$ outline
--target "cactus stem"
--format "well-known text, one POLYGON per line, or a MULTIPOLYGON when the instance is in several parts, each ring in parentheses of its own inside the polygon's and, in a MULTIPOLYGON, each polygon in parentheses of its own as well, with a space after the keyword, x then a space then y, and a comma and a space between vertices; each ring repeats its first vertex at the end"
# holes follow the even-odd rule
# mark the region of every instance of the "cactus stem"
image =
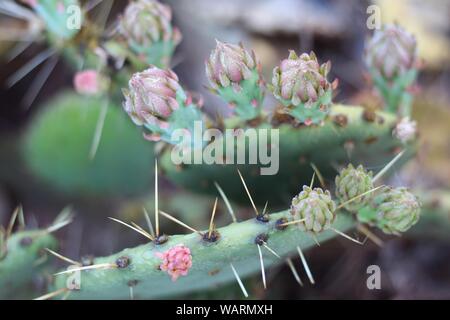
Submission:
POLYGON ((260 215, 256 207, 252 197, 249 191, 245 181, 239 169, 237 169, 237 171, 239 175, 244 187, 249 198, 253 208, 257 217, 261 216, 260 215))
POLYGON ((203 237, 204 235, 203 233, 186 224, 178 219, 167 213, 163 211, 159 210, 160 213, 167 218, 180 225, 198 234, 203 237))
POLYGON ((62 288, 60 289, 59 289, 41 296, 34 299, 32 300, 48 300, 61 294, 64 293, 70 292, 70 290, 66 288, 62 288))
POLYGON ((73 260, 58 253, 48 248, 45 248, 46 251, 60 259, 71 264, 72 265, 76 265, 81 267, 82 265, 81 263, 73 260))
POLYGON ((243 284, 241 279, 240 279, 239 275, 236 270, 232 263, 230 263, 230 266, 237 281, 239 285, 241 290, 246 298, 248 298, 248 294, 243 284))
POLYGON ((155 214, 155 221, 156 233, 156 237, 159 237, 159 215, 158 192, 158 165, 156 157, 155 160, 155 203, 155 208, 154 206, 155 214))
POLYGON ((384 243, 383 240, 382 240, 372 232, 366 226, 362 224, 358 224, 357 226, 357 230, 362 233, 369 239, 373 242, 380 247, 383 247, 384 243))
POLYGON ((369 190, 352 198, 345 202, 340 204, 336 209, 337 210, 341 209, 348 204, 370 193, 374 192, 379 189, 385 186, 383 185, 376 187, 369 190))
POLYGON ((151 235, 141 228, 140 227, 138 228, 130 225, 118 219, 110 217, 107 217, 110 219, 114 221, 124 225, 130 228, 139 233, 147 238, 151 241, 154 241, 155 239, 155 238, 151 236, 151 235))
POLYGON ((372 180, 373 183, 383 176, 397 161, 405 152, 405 150, 404 150, 399 153, 379 172, 377 174, 372 180))
POLYGON ((210 221, 208 236, 208 238, 211 238, 212 233, 214 230, 214 219, 217 207, 217 204, 218 198, 216 197, 213 208, 210 221))
POLYGON ((262 253, 260 246, 261 245, 257 245, 257 247, 259 255, 260 262, 261 268, 262 279, 263 283, 264 289, 267 289, 266 283, 266 279, 264 265, 262 253))
POLYGON ((150 233, 152 236, 152 237, 156 238, 155 231, 154 231, 152 223, 149 215, 145 207, 143 207, 144 216, 146 220, 150 233))
POLYGON ((315 282, 310 269, 307 263, 306 258, 305 258, 303 253, 300 247, 301 246, 297 246, 297 250, 299 254, 301 261, 309 279, 311 283, 311 284, 315 284, 315 282))
POLYGON ((361 242, 340 231, 332 227, 327 228, 331 230, 334 232, 343 237, 360 245, 363 245, 363 242, 361 242))
POLYGON ((300 278, 298 274, 297 270, 296 270, 291 258, 287 258, 286 261, 286 262, 290 269, 295 279, 299 285, 303 287, 303 283, 300 278))
POLYGON ((231 217, 233 222, 236 223, 237 221, 237 219, 230 203, 229 200, 224 192, 220 186, 217 182, 214 182, 214 184, 226 206, 231 217))

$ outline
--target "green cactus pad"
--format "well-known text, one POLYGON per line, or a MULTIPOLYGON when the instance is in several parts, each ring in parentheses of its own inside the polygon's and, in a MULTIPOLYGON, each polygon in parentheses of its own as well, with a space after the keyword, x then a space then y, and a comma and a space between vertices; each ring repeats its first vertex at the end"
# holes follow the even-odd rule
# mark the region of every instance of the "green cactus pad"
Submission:
MULTIPOLYGON (((396 169, 407 161, 415 152, 416 144, 411 142, 404 146, 399 140, 392 137, 392 130, 397 120, 394 115, 383 112, 367 112, 361 107, 354 106, 334 105, 323 126, 302 126, 295 128, 290 124, 284 123, 279 126, 279 148, 280 152, 279 171, 276 175, 260 175, 260 166, 250 164, 237 166, 242 173, 255 199, 257 206, 262 207, 267 200, 272 208, 281 209, 283 204, 290 203, 293 196, 299 192, 299 186, 309 183, 314 172, 310 163, 315 164, 326 181, 333 181, 341 166, 351 163, 355 165, 363 164, 367 168, 378 171, 391 160, 399 150, 406 149, 405 153, 396 164, 396 169)), ((248 204, 248 198, 242 188, 235 188, 241 183, 236 173, 236 165, 215 164, 211 165, 187 165, 175 166, 171 159, 171 153, 169 149, 162 157, 160 162, 167 177, 176 184, 184 187, 189 190, 203 193, 216 194, 214 180, 219 183, 229 198, 237 202, 248 204)), ((259 128, 271 128, 270 124, 262 124, 259 128)), ((396 170, 391 168, 388 173, 396 170)))
MULTIPOLYGON (((233 264, 241 278, 260 271, 260 263, 255 238, 262 234, 268 235, 267 245, 282 257, 286 257, 296 252, 296 247, 300 246, 303 250, 316 245, 312 237, 299 230, 297 226, 289 226, 283 230, 276 230, 277 220, 282 218, 290 219, 292 215, 287 211, 271 214, 269 223, 263 223, 254 219, 232 224, 218 229, 221 238, 215 243, 207 243, 201 240, 201 236, 195 233, 191 234, 170 236, 167 242, 156 247, 151 243, 124 250, 111 256, 95 259, 95 264, 106 263, 114 263, 120 257, 128 257, 130 262, 126 268, 103 269, 81 271, 81 286, 80 290, 70 292, 69 299, 126 299, 130 297, 130 286, 133 286, 133 294, 136 299, 147 299, 171 296, 204 289, 236 280, 229 264, 233 264), (161 252, 181 243, 190 248, 192 258, 192 267, 186 276, 182 276, 174 283, 167 274, 159 269, 161 260, 155 256, 155 252, 161 252)), ((344 231, 352 227, 354 220, 348 215, 339 213, 333 226, 337 229, 344 231)), ((266 268, 284 261, 277 258, 264 248, 261 248, 266 268)), ((64 288, 68 275, 56 275, 54 290, 64 288)), ((323 242, 337 234, 328 230, 317 236, 318 241, 323 242)))
POLYGON ((34 121, 25 136, 25 142, 23 150, 24 157, 31 171, 50 185, 67 193, 85 196, 132 195, 141 194, 149 190, 152 180, 152 171, 154 160, 153 145, 144 139, 139 129, 134 126, 120 108, 112 104, 108 107, 100 142, 94 159, 90 159, 89 154, 97 124, 104 100, 90 97, 85 97, 70 93, 65 93, 49 103, 34 121))
POLYGON ((0 299, 4 299, 16 297, 15 292, 23 286, 30 282, 32 278, 43 266, 45 261, 42 256, 44 248, 49 248, 55 250, 57 245, 56 239, 51 235, 42 230, 35 230, 31 231, 24 231, 13 234, 8 240, 6 244, 6 251, 0 259, 0 299))

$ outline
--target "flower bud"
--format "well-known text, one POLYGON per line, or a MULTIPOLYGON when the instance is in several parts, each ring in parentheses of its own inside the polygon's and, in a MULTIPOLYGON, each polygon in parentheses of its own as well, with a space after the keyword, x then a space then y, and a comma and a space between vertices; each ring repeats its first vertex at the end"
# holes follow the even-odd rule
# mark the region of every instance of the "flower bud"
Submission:
POLYGON ((421 206, 416 196, 408 191, 407 188, 397 188, 385 187, 380 194, 375 197, 373 202, 376 212, 376 214, 371 222, 388 234, 399 234, 406 231, 411 227, 418 222, 420 215, 420 208, 421 206))
POLYGON ((417 59, 417 50, 415 37, 396 24, 387 24, 382 27, 382 29, 375 31, 373 37, 367 42, 365 52, 365 61, 369 69, 374 69, 378 70, 382 77, 388 80, 392 80, 396 77, 404 75, 411 69, 412 69, 417 59))
MULTIPOLYGON (((372 172, 367 172, 361 164, 355 169, 351 163, 348 167, 343 169, 335 179, 336 189, 335 193, 338 199, 343 203, 344 203, 372 189, 373 189, 372 176, 373 176, 372 172)), ((368 204, 373 195, 367 193, 366 195, 359 197, 345 205, 344 208, 349 211, 354 212, 368 204)))
POLYGON ((289 57, 281 62, 280 66, 274 67, 272 82, 274 96, 287 108, 289 113, 303 123, 318 123, 324 119, 327 114, 330 105, 333 85, 326 79, 331 67, 330 61, 319 66, 317 58, 312 51, 310 54, 302 53, 299 58, 294 51, 290 51, 289 57))
POLYGON ((417 125, 416 121, 412 121, 407 117, 403 117, 396 125, 396 126, 393 131, 393 136, 403 142, 401 143, 406 143, 412 140, 416 137, 417 131, 417 125))
POLYGON ((73 82, 74 82, 74 87, 77 93, 84 95, 96 95, 102 92, 107 89, 108 84, 108 80, 101 75, 95 70, 86 70, 80 71, 75 74, 73 82))
POLYGON ((129 82, 129 89, 124 91, 125 99, 124 108, 134 122, 139 125, 149 124, 159 126, 163 128, 167 127, 167 119, 175 109, 179 108, 179 104, 177 100, 177 92, 182 92, 183 90, 179 84, 177 75, 172 70, 163 70, 153 66, 146 70, 134 74, 129 82))
POLYGON ((119 22, 119 32, 127 40, 131 50, 142 60, 148 64, 154 64, 161 67, 167 67, 175 47, 181 40, 181 34, 178 29, 174 28, 171 24, 172 15, 170 7, 155 0, 138 0, 130 2, 126 8, 124 13, 119 22))
POLYGON ((164 252, 158 252, 154 254, 159 258, 163 260, 160 265, 160 270, 168 273, 171 277, 172 281, 176 281, 180 275, 185 276, 188 274, 189 270, 192 266, 192 257, 190 249, 182 244, 173 247, 164 252))
POLYGON ((209 58, 205 63, 207 77, 212 87, 212 91, 218 94, 233 107, 234 111, 245 120, 249 120, 258 116, 263 98, 263 81, 261 77, 259 65, 253 52, 250 54, 241 44, 240 46, 216 41, 216 47, 211 53, 209 58))
POLYGON ((329 190, 324 191, 320 188, 316 188, 312 189, 307 186, 303 186, 303 191, 293 198, 290 210, 290 212, 293 216, 295 220, 305 219, 305 221, 299 222, 298 225, 301 230, 315 233, 319 233, 330 227, 334 220, 336 215, 336 203, 332 200, 329 190))
POLYGON ((142 72, 135 73, 129 81, 128 88, 123 90, 125 100, 123 107, 135 124, 140 126, 144 126, 153 134, 145 136, 150 140, 156 141, 162 139, 168 142, 172 142, 171 133, 176 129, 186 129, 192 132, 195 121, 202 121, 202 115, 199 111, 197 105, 192 102, 192 98, 188 96, 179 84, 177 75, 173 71, 160 69, 153 66, 142 72), (176 117, 173 113, 177 113, 176 117))

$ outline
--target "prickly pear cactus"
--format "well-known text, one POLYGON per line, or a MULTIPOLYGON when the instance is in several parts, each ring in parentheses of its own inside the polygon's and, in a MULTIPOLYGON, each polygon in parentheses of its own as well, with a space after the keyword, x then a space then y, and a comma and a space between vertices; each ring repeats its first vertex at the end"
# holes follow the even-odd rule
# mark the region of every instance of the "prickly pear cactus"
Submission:
POLYGON ((0 226, 0 299, 7 299, 17 298, 16 291, 29 284, 34 276, 41 274, 49 261, 45 249, 57 250, 57 239, 51 234, 68 224, 72 221, 71 211, 67 208, 60 213, 52 224, 47 228, 35 230, 26 230, 25 220, 22 207, 18 207, 14 212, 6 229, 0 226), (21 223, 17 231, 13 233, 13 228, 17 219, 21 223))
POLYGON ((358 243, 363 244, 344 233, 354 227, 357 221, 361 223, 368 222, 372 225, 372 221, 363 221, 361 214, 355 215, 346 211, 344 207, 345 202, 354 201, 370 192, 374 194, 372 203, 366 207, 379 212, 384 212, 384 217, 378 214, 375 226, 389 234, 393 233, 398 234, 407 230, 418 221, 420 206, 415 197, 402 189, 387 194, 384 188, 379 194, 375 193, 381 186, 362 193, 357 193, 355 197, 344 202, 333 200, 330 191, 303 186, 303 190, 292 201, 291 209, 276 213, 262 215, 258 214, 252 219, 240 222, 234 222, 222 228, 215 228, 212 220, 209 230, 198 231, 166 213, 163 215, 195 232, 184 235, 151 235, 136 224, 132 226, 115 219, 150 239, 151 243, 124 250, 108 257, 96 258, 88 265, 78 264, 55 274, 54 295, 68 293, 67 297, 75 299, 123 299, 128 297, 143 299, 165 297, 204 289, 236 279, 246 297, 247 292, 240 279, 261 270, 265 287, 265 269, 286 259, 292 264, 290 257, 294 252, 298 252, 310 280, 313 284, 313 276, 301 251, 335 236, 339 235, 358 243), (66 285, 74 281, 78 284, 76 290, 66 285))
MULTIPOLYGON (((160 246, 151 243, 124 250, 108 257, 97 258, 93 261, 98 265, 102 264, 111 265, 103 269, 81 271, 81 290, 71 291, 69 299, 126 299, 130 297, 130 287, 135 298, 143 299, 167 297, 187 292, 198 291, 235 280, 231 264, 242 278, 254 273, 260 268, 256 241, 261 234, 266 236, 267 245, 279 255, 284 256, 295 250, 298 245, 305 249, 315 245, 315 240, 301 232, 297 227, 293 226, 281 230, 277 230, 277 221, 290 219, 290 213, 286 211, 277 213, 271 214, 269 223, 262 223, 254 219, 237 223, 233 223, 226 227, 217 229, 220 239, 212 243, 205 241, 196 233, 185 235, 170 236, 168 241, 160 246), (189 248, 192 259, 192 265, 185 276, 181 276, 175 281, 163 268, 164 260, 159 255, 180 245, 189 248), (116 266, 117 259, 127 257, 128 265, 121 267, 116 266)), ((352 226, 352 219, 347 215, 342 214, 337 220, 333 227, 344 231, 352 226)), ((267 250, 263 254, 265 266, 269 267, 282 261, 267 250)), ((67 280, 70 274, 55 275, 55 290, 65 288, 67 280)), ((318 241, 322 242, 334 235, 332 231, 327 231, 318 236, 318 241)))
MULTIPOLYGON (((313 173, 312 163, 318 168, 325 180, 332 180, 340 166, 345 166, 350 160, 354 165, 363 164, 368 167, 380 167, 387 163, 394 157, 396 153, 405 148, 406 152, 396 164, 397 169, 414 155, 417 145, 415 140, 410 140, 405 144, 391 134, 397 118, 392 114, 380 111, 374 112, 369 112, 358 106, 333 105, 328 116, 322 126, 303 126, 295 127, 290 123, 277 123, 274 118, 271 124, 260 124, 257 128, 279 128, 279 146, 273 146, 279 149, 279 169, 276 175, 260 175, 260 169, 265 166, 254 164, 236 165, 245 177, 249 188, 253 191, 256 202, 261 206, 267 201, 273 206, 279 208, 288 203, 297 190, 298 184, 309 181, 313 173), (277 186, 277 192, 274 192, 271 186, 277 186)), ((239 183, 239 178, 234 174, 237 167, 233 165, 211 164, 200 164, 175 166, 172 161, 170 151, 161 155, 161 164, 167 177, 174 182, 189 190, 211 194, 215 194, 214 180, 220 185, 230 198, 241 203, 247 203, 246 195, 234 187, 239 183)), ((231 119, 228 123, 228 128, 240 128, 239 124, 232 123, 231 119)), ((246 144, 246 153, 252 147, 246 144)))
POLYGON ((55 250, 57 249, 57 241, 54 236, 45 232, 44 230, 36 230, 32 231, 25 231, 14 233, 7 241, 5 245, 4 250, 0 259, 0 298, 4 299, 13 298, 16 291, 23 286, 31 282, 32 277, 38 274, 44 267, 46 260, 46 255, 45 248, 49 248, 55 250))
POLYGON ((101 98, 85 97, 71 93, 64 93, 49 103, 29 128, 24 137, 23 156, 33 174, 47 182, 50 186, 71 194, 76 194, 85 196, 132 195, 137 195, 148 191, 151 185, 153 163, 154 159, 152 144, 144 140, 140 132, 128 120, 125 114, 116 106, 112 104, 108 106, 106 115, 97 152, 93 160, 90 155, 99 115, 108 101, 101 98))

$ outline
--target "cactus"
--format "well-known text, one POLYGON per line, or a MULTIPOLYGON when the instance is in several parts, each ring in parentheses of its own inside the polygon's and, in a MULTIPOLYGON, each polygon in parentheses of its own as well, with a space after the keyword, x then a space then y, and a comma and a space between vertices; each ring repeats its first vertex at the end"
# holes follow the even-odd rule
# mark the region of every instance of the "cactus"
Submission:
POLYGON ((48 261, 45 249, 48 248, 56 250, 57 246, 57 239, 51 234, 70 223, 72 219, 70 212, 68 208, 62 211, 51 225, 45 229, 33 230, 24 230, 25 225, 22 208, 18 207, 13 214, 7 229, 0 228, 0 299, 17 297, 16 291, 31 282, 33 277, 40 274, 48 261), (14 233, 12 231, 14 225, 17 217, 21 223, 20 230, 14 233))
MULTIPOLYGON (((277 230, 277 221, 291 218, 288 210, 277 213, 271 214, 269 223, 262 223, 254 219, 232 224, 216 230, 220 234, 220 238, 215 244, 205 241, 196 233, 185 235, 170 236, 168 241, 160 246, 151 243, 124 250, 108 257, 94 259, 95 264, 108 264, 114 266, 118 258, 127 257, 130 263, 124 268, 112 267, 104 270, 87 270, 81 272, 81 289, 76 291, 71 291, 69 299, 127 299, 130 295, 130 287, 132 287, 134 297, 141 299, 147 299, 171 296, 193 291, 197 291, 234 280, 234 276, 230 264, 231 262, 241 277, 245 277, 259 270, 258 250, 255 241, 258 235, 264 234, 268 237, 267 244, 278 254, 284 256, 291 253, 299 245, 304 249, 315 245, 315 241, 292 226, 282 230, 277 230), (168 274, 160 269, 161 260, 156 253, 161 253, 181 244, 189 248, 192 255, 192 266, 189 270, 187 276, 179 277, 177 281, 173 282, 168 274)), ((353 223, 349 216, 343 214, 336 220, 334 227, 343 231, 351 227, 353 223)), ((58 290, 66 287, 66 282, 70 275, 56 275, 54 289, 58 290)), ((264 255, 264 262, 267 268, 280 260, 267 251, 264 255)), ((332 231, 327 231, 318 236, 318 241, 324 241, 334 235, 332 231)))
MULTIPOLYGON (((70 268, 55 274, 54 293, 70 293, 68 297, 75 299, 123 299, 130 296, 142 299, 163 297, 199 290, 230 281, 237 277, 245 277, 262 267, 263 279, 265 286, 264 267, 269 267, 287 258, 297 249, 306 268, 302 251, 335 235, 341 235, 361 244, 344 233, 355 226, 355 222, 363 219, 346 211, 342 202, 338 206, 328 190, 304 186, 302 192, 292 200, 292 209, 270 214, 257 214, 255 218, 240 222, 234 222, 222 228, 215 228, 212 219, 209 230, 200 231, 185 225, 175 218, 161 211, 166 217, 193 230, 192 234, 167 236, 153 236, 137 225, 131 226, 116 219, 112 219, 126 225, 150 239, 151 243, 124 250, 108 257, 96 258, 87 267, 77 262, 78 268, 70 268), (76 277, 79 282, 76 291, 65 286, 76 277), (261 247, 267 248, 267 252, 262 253, 261 247), (72 272, 82 272, 78 277, 72 272), (261 263, 258 259, 259 252, 261 263)), ((387 233, 401 234, 418 221, 420 206, 418 202, 410 203, 415 197, 401 189, 399 193, 385 195, 386 189, 376 196, 370 206, 375 210, 386 212, 385 216, 375 225, 387 233)), ((369 192, 359 193, 349 201, 354 201, 369 192)), ((308 267, 307 274, 313 283, 311 272, 308 267)), ((371 193, 377 190, 372 188, 371 193)), ((247 294, 244 287, 243 292, 247 294)))
MULTIPOLYGON (((379 167, 387 163, 400 149, 405 148, 406 152, 397 164, 398 168, 414 154, 417 147, 415 140, 410 140, 405 144, 392 136, 392 130, 396 123, 396 116, 381 111, 369 112, 358 106, 333 105, 328 116, 321 127, 312 126, 296 128, 289 124, 283 123, 276 127, 280 129, 279 134, 279 172, 275 175, 259 175, 260 165, 237 165, 245 177, 249 187, 254 192, 255 200, 261 204, 267 201, 273 206, 280 208, 289 201, 298 188, 298 184, 309 180, 313 172, 311 163, 315 164, 326 180, 332 179, 339 168, 350 160, 353 164, 363 164, 368 167, 379 167), (273 192, 272 186, 277 186, 277 192, 273 192)), ((214 164, 210 165, 202 164, 175 166, 171 160, 169 150, 161 155, 161 164, 166 176, 172 181, 188 190, 211 194, 216 192, 213 182, 217 181, 232 200, 242 203, 247 201, 245 194, 234 188, 239 181, 235 174, 235 166, 229 165, 214 164)), ((231 118, 226 124, 233 129, 233 122, 231 118)), ((271 128, 269 124, 261 124, 259 128, 271 128)))
MULTIPOLYGON (((130 225, 113 218, 148 238, 150 243, 124 250, 110 256, 79 262, 68 259, 76 267, 57 273, 51 287, 55 290, 41 298, 51 298, 60 295, 73 299, 146 298, 166 297, 211 287, 237 279, 245 296, 247 292, 240 279, 261 269, 263 284, 266 288, 264 267, 268 268, 286 258, 291 267, 290 256, 297 251, 310 281, 315 283, 302 251, 337 235, 362 244, 344 233, 357 225, 366 224, 381 229, 384 233, 399 235, 418 222, 421 205, 414 195, 403 188, 373 187, 380 176, 404 163, 415 153, 417 146, 415 122, 410 119, 411 90, 417 74, 417 52, 414 38, 400 27, 389 25, 376 32, 366 47, 366 61, 374 84, 385 101, 385 110, 376 111, 331 102, 338 82, 327 80, 331 62, 320 64, 314 53, 297 55, 293 50, 273 71, 272 85, 266 86, 256 56, 240 45, 218 42, 205 65, 212 92, 224 98, 233 116, 226 119, 210 119, 180 84, 177 76, 170 68, 171 57, 181 38, 177 29, 172 26, 170 8, 152 0, 131 0, 118 22, 117 32, 107 33, 89 17, 88 10, 81 10, 82 29, 67 31, 61 20, 68 13, 54 14, 79 1, 27 1, 46 26, 46 36, 52 52, 61 54, 79 69, 74 78, 74 87, 78 94, 65 94, 41 115, 26 134, 24 154, 32 171, 65 192, 96 195, 140 193, 148 188, 153 143, 146 142, 131 124, 139 126, 147 140, 160 141, 157 155, 166 176, 175 183, 194 191, 224 195, 217 182, 231 199, 242 203, 246 198, 235 172, 237 167, 247 195, 252 191, 259 207, 262 201, 270 201, 272 208, 284 208, 290 203, 291 209, 273 213, 259 212, 254 200, 249 197, 257 217, 237 223, 233 213, 233 222, 221 228, 214 226, 215 203, 209 229, 200 232, 158 209, 155 200, 156 233, 148 232, 136 224, 130 225), (193 134, 199 121, 202 129, 218 128, 219 133, 231 128, 236 135, 242 129, 279 129, 280 141, 269 141, 271 152, 280 151, 277 175, 257 175, 261 165, 253 164, 228 165, 224 164, 174 164, 170 154, 179 147, 172 135, 179 128, 186 137, 193 134), (159 213, 195 232, 189 234, 168 236, 159 232, 159 213), (263 110, 265 91, 270 91, 279 102, 271 111, 263 110), (400 154, 374 177, 362 167, 381 167, 396 155, 400 154), (314 187, 314 178, 309 186, 304 186, 314 172, 323 188, 314 187), (92 154, 93 137, 102 139, 92 154), (121 98, 124 94, 123 111, 115 107, 121 98), (335 192, 330 192, 330 181, 336 181, 335 192), (81 288, 76 288, 78 271, 81 288), (293 198, 301 185, 304 189, 293 198)), ((9 263, 2 279, 7 278, 19 262, 27 260, 23 272, 30 274, 29 262, 37 253, 24 248, 8 253, 22 243, 13 237, 1 236, 3 261, 9 263)), ((224 146, 226 141, 219 137, 214 143, 224 146)), ((201 143, 200 151, 211 146, 201 143)), ((42 244, 53 248, 51 240, 42 244)), ((255 145, 244 145, 246 152, 255 145)))
POLYGON ((104 98, 85 97, 71 93, 64 93, 48 104, 25 134, 24 138, 23 157, 33 174, 41 178, 51 186, 63 192, 85 196, 132 195, 142 194, 148 190, 151 184, 153 156, 152 146, 144 140, 139 132, 127 119, 126 115, 121 112, 119 108, 113 105, 108 106, 102 134, 97 153, 93 160, 89 157, 98 118, 103 106, 107 102, 104 98))

